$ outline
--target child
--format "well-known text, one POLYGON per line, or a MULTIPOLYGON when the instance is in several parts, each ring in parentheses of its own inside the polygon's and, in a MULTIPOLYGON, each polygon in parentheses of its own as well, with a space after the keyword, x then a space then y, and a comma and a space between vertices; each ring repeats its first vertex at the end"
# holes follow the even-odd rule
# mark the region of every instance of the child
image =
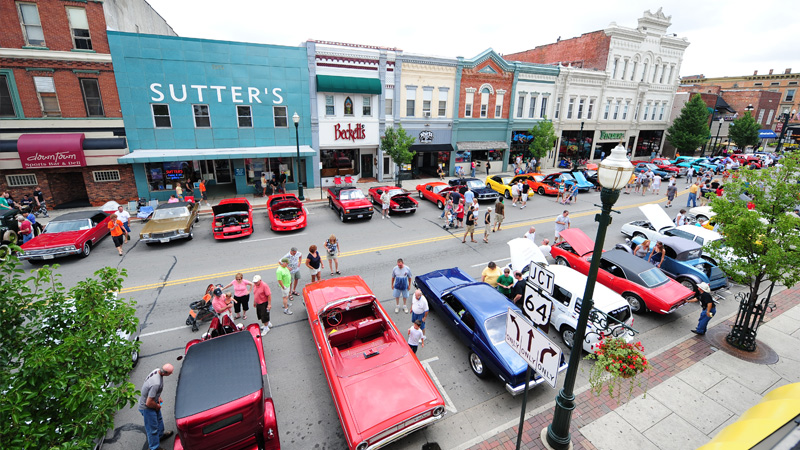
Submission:
POLYGON ((446 210, 445 213, 445 223, 442 228, 445 229, 450 228, 455 228, 454 217, 452 210, 446 210))
POLYGON ((416 320, 408 331, 408 338, 407 342, 412 351, 416 354, 419 345, 424 348, 424 337, 423 333, 421 329, 421 320, 416 320))
POLYGON ((556 202, 560 203, 564 204, 565 184, 563 181, 559 181, 558 184, 558 192, 556 200, 556 202))

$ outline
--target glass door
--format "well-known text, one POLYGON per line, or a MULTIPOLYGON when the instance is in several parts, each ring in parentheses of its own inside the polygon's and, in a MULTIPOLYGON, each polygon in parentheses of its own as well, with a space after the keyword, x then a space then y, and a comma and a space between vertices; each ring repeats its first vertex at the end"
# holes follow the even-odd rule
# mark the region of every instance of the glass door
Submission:
POLYGON ((217 184, 230 184, 233 180, 232 176, 230 160, 213 160, 215 178, 217 184))

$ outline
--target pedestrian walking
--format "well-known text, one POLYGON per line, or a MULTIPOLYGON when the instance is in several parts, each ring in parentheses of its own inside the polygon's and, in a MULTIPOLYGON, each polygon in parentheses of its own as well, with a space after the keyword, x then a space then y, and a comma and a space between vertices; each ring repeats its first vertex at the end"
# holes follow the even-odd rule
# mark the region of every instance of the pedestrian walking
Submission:
POLYGON ((643 176, 642 179, 642 184, 641 195, 643 196, 648 192, 649 188, 651 182, 652 172, 648 170, 643 176))
POLYGON ((281 290, 283 305, 283 310, 284 314, 290 315, 294 313, 289 308, 290 304, 289 301, 291 289, 292 276, 288 267, 289 265, 289 259, 285 257, 280 260, 280 265, 276 271, 276 277, 281 290))
POLYGON ((129 226, 130 213, 124 209, 122 205, 118 206, 117 215, 118 220, 122 223, 123 227, 127 231, 126 238, 127 243, 129 236, 127 235, 132 232, 129 226))
POLYGON ((521 204, 520 209, 524 209, 527 205, 528 195, 529 195, 530 187, 527 183, 524 183, 520 181, 520 200, 521 204))
POLYGON ((388 190, 384 190, 380 197, 381 204, 382 208, 382 219, 386 219, 388 217, 389 213, 391 200, 391 196, 389 195, 388 190))
POLYGON ((463 195, 464 195, 465 203, 467 206, 472 205, 473 201, 475 197, 474 193, 471 189, 467 188, 463 195))
POLYGON ((573 204, 577 202, 577 198, 579 190, 577 183, 573 183, 571 188, 569 192, 569 196, 567 200, 566 199, 565 204, 573 204))
POLYGON ((484 268, 481 274, 481 282, 484 282, 495 288, 497 287, 498 279, 501 275, 502 272, 500 270, 497 266, 495 262, 490 261, 485 269, 484 268))
POLYGON ((301 277, 300 270, 300 265, 302 260, 302 256, 296 247, 291 247, 290 252, 282 257, 289 260, 288 267, 291 277, 290 297, 301 295, 296 290, 299 281, 301 277))
POLYGON ((674 222, 677 226, 681 226, 686 224, 686 210, 682 208, 679 212, 679 214, 675 217, 674 222))
POLYGON ((269 332, 272 325, 270 320, 271 302, 271 291, 267 283, 262 281, 261 275, 255 275, 253 278, 253 285, 252 289, 253 297, 253 302, 256 309, 257 317, 261 322, 261 335, 264 336, 269 332))
POLYGON ((484 216, 484 237, 483 239, 484 243, 489 243, 488 239, 490 230, 492 226, 491 216, 493 208, 492 207, 488 207, 486 212, 484 216))
POLYGON ((565 230, 570 228, 571 224, 568 216, 570 211, 564 210, 561 215, 556 218, 555 223, 555 239, 553 244, 556 245, 561 242, 562 238, 561 239, 560 233, 565 230))
POLYGON ((112 237, 113 242, 118 251, 119 256, 123 256, 122 246, 124 241, 128 239, 128 232, 124 228, 121 222, 117 218, 116 212, 109 217, 108 228, 112 237))
POLYGON ((321 271, 324 266, 316 245, 311 245, 309 248, 309 253, 307 256, 305 263, 310 270, 311 282, 320 281, 321 279, 321 271))
POLYGON ((689 189, 689 195, 688 195, 686 207, 693 206, 691 207, 696 207, 697 205, 696 201, 699 188, 699 182, 692 184, 689 189))
POLYGON ((411 319, 412 323, 419 321, 421 322, 420 328, 421 328, 423 335, 422 339, 425 339, 426 318, 429 312, 429 305, 421 290, 416 289, 412 298, 411 309, 411 319))
POLYGON ((334 275, 334 263, 335 265, 335 274, 340 274, 338 262, 338 258, 340 253, 340 244, 336 236, 332 234, 325 243, 326 253, 327 253, 326 258, 328 262, 331 273, 331 275, 334 275))
POLYGON ((697 327, 691 331, 696 334, 703 335, 707 332, 707 326, 710 320, 716 313, 715 304, 711 295, 711 290, 708 284, 704 282, 700 282, 697 286, 700 295, 695 294, 695 297, 686 302, 699 302, 702 308, 697 327))
POLYGON ((636 179, 634 185, 634 193, 639 193, 643 182, 644 177, 645 177, 643 172, 639 172, 641 173, 637 174, 636 179))
POLYGON ((651 253, 649 258, 649 262, 659 268, 660 268, 664 258, 665 250, 662 242, 658 241, 655 246, 651 253))
POLYGON ((465 206, 465 199, 460 199, 455 209, 455 211, 457 222, 457 228, 464 226, 465 206))
POLYGON ((253 285, 253 281, 245 280, 242 273, 237 273, 232 281, 222 288, 223 290, 232 286, 234 289, 233 297, 234 303, 234 309, 235 315, 234 319, 238 319, 241 317, 246 320, 247 318, 246 314, 249 309, 249 303, 250 295, 253 285))
POLYGON ((205 182, 202 178, 198 183, 198 187, 201 195, 201 199, 205 202, 207 206, 209 205, 207 199, 207 194, 206 189, 205 182))
POLYGON ((489 175, 491 166, 489 161, 487 159, 486 168, 486 172, 487 178, 489 175))
POLYGON ((652 192, 658 196, 660 192, 660 188, 662 180, 661 176, 657 174, 655 174, 652 181, 652 192))
POLYGON ((521 182, 517 182, 517 183, 512 184, 511 189, 512 202, 512 206, 516 206, 517 201, 520 201, 520 196, 521 182))
POLYGON ((493 232, 500 231, 502 223, 504 219, 504 207, 503 198, 501 195, 495 203, 494 213, 495 212, 493 232))
POLYGON ((465 217, 466 230, 462 239, 462 243, 465 243, 467 235, 470 235, 471 242, 475 243, 478 242, 474 239, 475 221, 474 209, 473 209, 472 205, 469 210, 466 212, 465 217))
POLYGON ((637 177, 635 173, 632 173, 631 176, 626 185, 626 189, 624 193, 625 194, 630 194, 633 187, 634 187, 637 177))
POLYGON ((674 183, 670 183, 667 187, 666 194, 667 199, 667 203, 665 207, 668 208, 672 206, 672 202, 677 194, 677 188, 675 184, 674 183))
POLYGON ((405 313, 409 312, 407 305, 407 301, 409 294, 409 288, 411 284, 411 280, 412 276, 410 268, 404 265, 404 260, 400 257, 397 261, 397 265, 392 269, 392 283, 393 295, 396 301, 395 313, 399 312, 400 297, 403 297, 403 308, 405 313))
POLYGON ((686 184, 688 185, 693 183, 693 179, 694 175, 695 172, 693 167, 691 166, 687 169, 686 176, 686 184))
POLYGON ((45 217, 49 217, 47 212, 46 203, 43 192, 38 184, 33 191, 33 196, 34 202, 36 206, 36 210, 35 214, 37 215, 41 214, 45 217))
POLYGON ((497 278, 497 290, 508 298, 510 299, 511 291, 514 284, 514 280, 510 273, 510 269, 507 267, 503 269, 503 274, 497 278))
POLYGON ((558 193, 556 198, 556 202, 559 203, 563 204, 565 200, 566 186, 565 182, 563 180, 558 182, 558 193))
POLYGON ((150 450, 157 450, 161 448, 159 443, 171 437, 175 433, 170 430, 165 432, 163 419, 161 411, 163 402, 161 395, 163 389, 164 377, 170 376, 174 372, 174 367, 170 364, 165 364, 160 368, 156 369, 149 373, 145 379, 141 389, 141 394, 138 403, 138 410, 143 416, 145 432, 147 439, 147 445, 150 450))
POLYGON ((531 226, 527 232, 523 235, 523 237, 528 239, 535 244, 536 231, 536 227, 531 226))
POLYGON ((412 326, 408 331, 408 338, 407 342, 412 351, 416 354, 419 346, 424 347, 424 334, 422 330, 421 331, 422 323, 419 319, 418 321, 413 322, 412 326))

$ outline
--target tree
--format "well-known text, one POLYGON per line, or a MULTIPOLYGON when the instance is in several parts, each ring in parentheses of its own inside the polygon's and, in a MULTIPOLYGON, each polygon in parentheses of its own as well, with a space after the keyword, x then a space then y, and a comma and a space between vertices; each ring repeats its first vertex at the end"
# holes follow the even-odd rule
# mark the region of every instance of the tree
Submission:
POLYGON ((708 253, 718 261, 721 269, 733 280, 748 287, 747 307, 752 308, 766 291, 776 284, 794 286, 800 279, 800 218, 792 212, 800 197, 800 186, 795 175, 800 171, 800 151, 788 152, 779 165, 754 171, 745 167, 739 171, 739 177, 724 185, 724 197, 714 197, 711 201, 711 207, 716 214, 714 219, 725 239, 713 243, 708 253), (747 195, 755 206, 755 210, 748 210, 742 195, 747 195))
POLYGON ((544 116, 543 120, 535 124, 528 132, 531 136, 528 148, 533 158, 536 158, 536 166, 538 166, 541 159, 547 156, 547 155, 553 148, 558 138, 555 133, 552 122, 548 120, 544 116))
POLYGON ((672 125, 667 131, 667 140, 683 154, 692 154, 699 147, 708 140, 710 131, 709 126, 709 110, 699 94, 696 94, 684 105, 678 118, 676 118, 672 125))
MULTIPOLYGON (((411 163, 416 153, 409 150, 415 141, 414 137, 408 135, 400 124, 396 130, 392 127, 387 128, 384 135, 381 139, 381 143, 380 147, 382 151, 389 155, 398 167, 398 170, 402 165, 411 163)), ((398 185, 400 183, 398 171, 398 185)))
POLYGON ((132 355, 138 351, 139 342, 131 342, 126 336, 134 333, 138 325, 133 304, 117 297, 125 272, 105 267, 68 290, 60 282, 54 267, 40 267, 27 276, 16 256, 10 256, 0 263, 0 343, 0 420, 0 441, 6 449, 36 448, 65 450, 94 448, 93 440, 102 436, 112 427, 115 413, 127 405, 133 406, 138 398, 135 386, 127 381, 132 365, 132 355))
POLYGON ((744 116, 733 121, 732 125, 729 129, 729 139, 737 145, 740 149, 744 149, 749 146, 755 147, 759 141, 759 124, 751 115, 749 111, 747 111, 744 116))

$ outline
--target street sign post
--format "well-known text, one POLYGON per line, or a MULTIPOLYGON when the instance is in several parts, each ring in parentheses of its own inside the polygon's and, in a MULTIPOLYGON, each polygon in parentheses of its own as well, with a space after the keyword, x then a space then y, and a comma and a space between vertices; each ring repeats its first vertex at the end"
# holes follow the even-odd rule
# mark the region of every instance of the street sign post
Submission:
POLYGON ((537 329, 521 314, 509 308, 507 318, 506 333, 505 340, 513 350, 521 356, 551 387, 556 388, 557 376, 562 354, 562 350, 543 333, 537 329))
POLYGON ((546 292, 552 297, 554 290, 554 281, 555 277, 553 273, 542 267, 537 264, 530 264, 531 269, 526 283, 526 287, 523 308, 526 314, 536 326, 543 330, 545 334, 549 332, 549 327, 553 306, 550 298, 544 297, 539 293, 546 292))

